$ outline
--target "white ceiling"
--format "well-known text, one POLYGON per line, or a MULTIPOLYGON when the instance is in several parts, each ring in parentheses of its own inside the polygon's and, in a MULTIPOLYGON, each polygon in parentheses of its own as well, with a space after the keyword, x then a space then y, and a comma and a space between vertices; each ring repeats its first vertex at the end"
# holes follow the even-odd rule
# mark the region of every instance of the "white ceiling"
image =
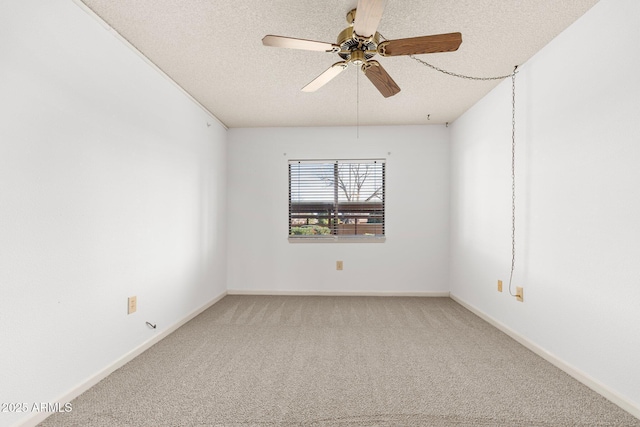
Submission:
MULTIPOLYGON (((498 81, 472 81, 441 74, 407 57, 375 57, 403 90, 398 95, 384 99, 367 78, 352 66, 315 93, 306 93, 299 90, 340 58, 336 54, 266 47, 260 42, 264 35, 271 34, 335 43, 338 33, 347 26, 346 13, 357 5, 357 0, 82 0, 90 8, 228 127, 289 126, 392 125, 440 123, 452 122, 500 82, 498 81)), ((458 51, 418 56, 423 60, 456 73, 477 76, 495 76, 511 74, 515 65, 521 65, 595 4, 596 0, 389 0, 378 29, 385 38, 393 39, 461 31, 463 41, 458 51)))

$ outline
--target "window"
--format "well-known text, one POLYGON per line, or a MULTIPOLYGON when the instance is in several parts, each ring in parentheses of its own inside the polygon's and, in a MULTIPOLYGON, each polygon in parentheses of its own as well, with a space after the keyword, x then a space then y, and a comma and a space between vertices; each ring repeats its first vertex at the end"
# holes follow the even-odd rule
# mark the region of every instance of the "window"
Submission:
POLYGON ((289 160, 289 239, 310 239, 369 238, 373 239, 385 237, 385 160, 289 160))

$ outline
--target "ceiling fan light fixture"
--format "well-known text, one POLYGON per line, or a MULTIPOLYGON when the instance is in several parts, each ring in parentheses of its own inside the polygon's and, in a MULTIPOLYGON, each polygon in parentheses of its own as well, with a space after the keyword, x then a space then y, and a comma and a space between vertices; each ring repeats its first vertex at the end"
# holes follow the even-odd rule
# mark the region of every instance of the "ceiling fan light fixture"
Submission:
POLYGON ((357 66, 361 65, 366 62, 365 56, 365 52, 361 50, 353 50, 351 53, 350 62, 357 66))

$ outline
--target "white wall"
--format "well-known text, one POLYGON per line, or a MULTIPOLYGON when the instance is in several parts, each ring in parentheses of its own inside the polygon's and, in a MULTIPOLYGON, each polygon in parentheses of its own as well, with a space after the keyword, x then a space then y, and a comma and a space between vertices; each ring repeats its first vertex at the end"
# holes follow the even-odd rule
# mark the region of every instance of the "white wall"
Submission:
MULTIPOLYGON (((640 408, 640 370, 635 363, 640 350, 640 204, 637 187, 640 177, 639 83, 637 77, 640 4, 634 0, 603 0, 523 67, 518 79, 518 263, 514 282, 525 287, 525 304, 494 291, 496 279, 507 280, 510 260, 510 81, 502 84, 451 126, 375 127, 349 128, 234 129, 228 132, 76 5, 66 0, 27 0, 0 3, 0 276, 0 402, 52 402, 223 293, 226 283, 231 291, 354 292, 428 293, 449 291, 510 328, 640 408), (385 243, 289 243, 287 239, 287 159, 379 157, 387 158, 387 238, 385 243), (126 316, 126 297, 138 295, 138 313, 126 316), (342 273, 334 269, 338 258, 346 263, 342 273), (146 328, 146 320, 159 324, 157 331, 146 328), (254 203, 266 206, 256 217, 254 203)), ((0 426, 14 424, 30 415, 2 413, 0 426)))
POLYGON ((229 291, 308 292, 394 292, 448 292, 449 152, 447 129, 443 126, 415 126, 411 127, 360 127, 358 139, 356 128, 285 128, 229 129, 228 166, 228 199, 229 209, 228 250, 228 287, 229 291), (346 159, 363 158, 386 158, 386 243, 288 243, 288 159, 328 159, 332 158, 346 159), (336 260, 344 260, 344 271, 335 271, 336 260), (256 209, 256 204, 261 204, 264 208, 256 209))
MULTIPOLYGON (((0 402, 50 403, 223 293, 226 288, 226 130, 88 14, 69 0, 26 0, 0 3, 0 358, 0 402), (138 313, 126 315, 127 296, 138 296, 138 313), (145 320, 158 324, 156 331, 146 327, 145 320)), ((30 414, 0 414, 0 425, 5 426, 29 418, 30 414)))
POLYGON ((523 66, 517 78, 517 262, 513 285, 524 286, 524 304, 495 289, 498 278, 508 282, 511 258, 511 81, 505 81, 452 125, 452 162, 451 293, 509 328, 635 407, 636 417, 640 412, 640 195, 640 82, 636 73, 640 66, 639 31, 640 3, 635 0, 603 0, 523 66))

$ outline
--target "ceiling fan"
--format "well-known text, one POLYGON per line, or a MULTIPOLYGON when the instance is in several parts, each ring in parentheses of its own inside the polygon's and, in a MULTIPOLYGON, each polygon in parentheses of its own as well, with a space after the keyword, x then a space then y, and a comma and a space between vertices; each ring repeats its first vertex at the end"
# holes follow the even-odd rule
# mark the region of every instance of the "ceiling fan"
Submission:
POLYGON ((263 44, 267 46, 337 53, 343 60, 334 64, 303 88, 302 91, 313 92, 319 89, 346 69, 349 64, 360 66, 363 72, 384 97, 390 97, 400 92, 400 88, 381 65, 378 61, 370 59, 377 54, 384 56, 395 56, 456 51, 460 45, 462 40, 460 32, 383 41, 377 29, 385 7, 387 0, 358 0, 357 8, 347 12, 347 22, 351 25, 338 34, 337 44, 272 35, 266 35, 262 40, 263 44))

